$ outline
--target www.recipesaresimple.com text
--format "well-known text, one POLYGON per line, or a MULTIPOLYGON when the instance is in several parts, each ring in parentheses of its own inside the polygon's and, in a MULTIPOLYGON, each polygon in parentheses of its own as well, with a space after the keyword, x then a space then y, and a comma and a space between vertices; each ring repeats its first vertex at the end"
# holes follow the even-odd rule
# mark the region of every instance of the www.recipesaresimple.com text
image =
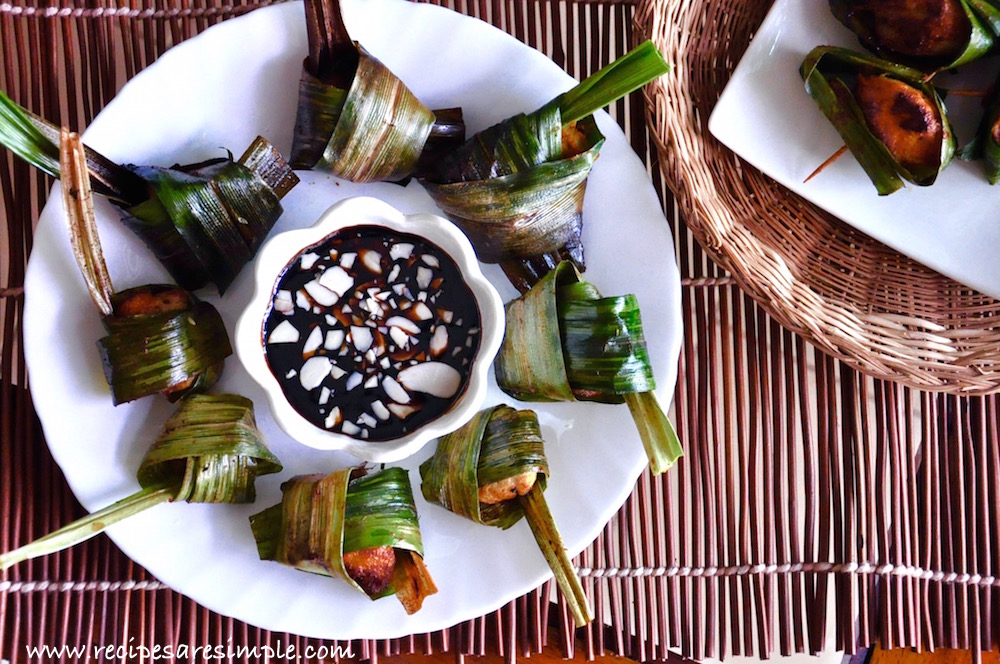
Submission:
POLYGON ((47 661, 51 658, 87 659, 91 657, 97 659, 137 661, 167 661, 174 660, 196 662, 207 662, 249 658, 251 661, 269 659, 281 661, 320 660, 344 658, 351 659, 353 655, 350 645, 307 645, 299 647, 292 643, 285 644, 279 638, 274 645, 235 645, 231 643, 195 645, 185 644, 160 644, 148 645, 136 643, 134 638, 127 644, 91 645, 73 646, 31 645, 25 646, 29 661, 47 661))

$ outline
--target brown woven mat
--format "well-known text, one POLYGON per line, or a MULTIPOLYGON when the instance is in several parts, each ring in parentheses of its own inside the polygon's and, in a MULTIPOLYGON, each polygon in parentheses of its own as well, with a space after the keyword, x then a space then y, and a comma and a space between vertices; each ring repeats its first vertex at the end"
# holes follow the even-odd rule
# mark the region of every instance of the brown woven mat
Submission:
MULTIPOLYGON (((539 651, 546 642, 559 642, 567 655, 613 652, 642 660, 667 658, 669 646, 693 657, 859 648, 879 639, 887 646, 989 648, 1000 638, 1000 612, 991 613, 1000 585, 995 578, 1000 524, 999 404, 995 398, 934 395, 867 378, 810 346, 780 326, 705 255, 674 208, 672 195, 656 175, 675 238, 683 280, 684 343, 674 416, 688 453, 678 468, 660 480, 644 475, 625 506, 577 561, 598 615, 596 625, 572 635, 562 605, 548 603, 548 585, 491 614, 438 633, 386 641, 339 644, 363 659, 411 652, 499 653, 509 659, 539 651)), ((101 536, 65 553, 18 566, 0 576, 0 660, 29 661, 26 646, 151 644, 318 645, 292 635, 272 634, 209 612, 151 578, 101 536)), ((175 0, 115 5, 89 0, 52 9, 0 2, 0 86, 19 102, 53 121, 83 128, 126 81, 172 45, 219 21, 256 7, 175 0)), ((51 183, 3 153, 1 157, 0 260, 0 547, 4 551, 83 514, 44 445, 26 388, 27 378, 18 341, 25 264, 31 248, 33 225, 51 183)), ((454 0, 449 6, 493 23, 543 51, 579 79, 622 52, 631 35, 634 7, 631 2, 454 0)), ((640 96, 611 109, 655 174, 660 157, 650 145, 640 96)))

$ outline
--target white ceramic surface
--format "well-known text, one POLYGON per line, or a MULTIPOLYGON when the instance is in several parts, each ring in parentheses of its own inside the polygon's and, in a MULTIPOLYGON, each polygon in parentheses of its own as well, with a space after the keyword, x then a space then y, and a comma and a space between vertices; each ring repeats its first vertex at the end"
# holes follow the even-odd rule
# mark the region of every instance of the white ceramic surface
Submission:
MULTIPOLYGON (((737 68, 710 117, 709 129, 717 138, 752 165, 795 192, 875 238, 939 272, 996 297, 1000 297, 1000 261, 995 260, 995 248, 1000 246, 1000 186, 989 186, 978 163, 954 159, 930 188, 913 185, 881 198, 855 159, 847 153, 806 184, 803 180, 843 145, 841 138, 805 90, 798 69, 807 53, 817 45, 837 45, 863 51, 854 35, 831 15, 827 0, 776 0, 737 68)), ((985 90, 997 72, 996 56, 965 66, 959 74, 942 72, 934 79, 940 88, 985 90)), ((981 99, 951 95, 946 102, 960 146, 971 138, 979 119, 981 99)))
POLYGON ((499 294, 482 273, 473 248, 467 237, 452 222, 438 215, 426 214, 405 215, 382 201, 369 197, 353 197, 334 204, 311 226, 274 235, 261 248, 255 260, 254 270, 255 290, 233 332, 233 346, 244 368, 265 391, 272 415, 284 431, 299 442, 321 450, 342 450, 362 461, 389 463, 401 460, 413 454, 430 441, 457 429, 470 420, 483 403, 494 359, 504 336, 504 309, 499 294), (481 317, 480 347, 470 366, 466 388, 446 412, 406 435, 392 440, 372 442, 317 427, 298 412, 285 397, 282 388, 267 363, 261 331, 264 319, 269 310, 276 283, 286 266, 307 247, 314 245, 341 229, 358 225, 376 225, 397 232, 417 235, 441 249, 455 261, 476 301, 481 317))
MULTIPOLYGON (((392 597, 373 602, 342 583, 258 560, 247 516, 280 501, 279 483, 296 474, 325 472, 356 463, 345 453, 316 451, 294 442, 275 424, 262 391, 234 358, 229 358, 219 389, 241 393, 254 400, 264 439, 284 464, 284 472, 258 480, 258 503, 244 506, 165 504, 109 529, 109 534, 126 553, 162 581, 213 610, 268 629, 329 638, 387 638, 436 630, 495 609, 551 577, 525 522, 506 532, 476 525, 417 498, 428 565, 440 590, 412 617, 392 597)), ((288 2, 221 23, 173 49, 130 82, 89 127, 84 137, 89 144, 116 161, 168 165, 219 156, 226 147, 239 154, 258 133, 266 136, 287 154, 291 141, 299 67, 306 52, 302 4, 288 2)), ((173 407, 158 396, 113 408, 95 346, 103 328, 71 255, 57 185, 40 220, 26 280, 24 339, 33 397, 49 446, 79 500, 93 510, 136 490, 135 469, 173 407)), ((344 0, 345 21, 355 37, 394 70, 432 108, 463 106, 470 129, 475 132, 516 112, 532 110, 574 82, 545 56, 482 22, 435 6, 391 0, 344 0)), ((607 139, 590 178, 584 208, 588 277, 606 294, 633 292, 639 297, 660 399, 667 408, 673 395, 681 340, 680 283, 669 226, 645 169, 612 119, 602 112, 596 118, 607 139)), ((597 404, 563 403, 537 405, 550 463, 548 501, 572 555, 589 544, 627 498, 646 461, 627 408, 597 404)), ((438 211, 417 183, 357 185, 302 171, 303 180, 287 197, 274 233, 309 226, 334 202, 355 195, 375 196, 406 214, 438 211)), ((104 200, 97 202, 99 230, 116 288, 169 280, 144 247, 119 223, 117 212, 104 200)), ((230 330, 253 292, 253 273, 248 265, 221 300, 207 289, 198 294, 217 305, 230 330)), ((506 302, 517 294, 496 266, 483 268, 506 302)), ((401 463, 419 487, 418 465, 433 452, 432 444, 401 463)), ((513 402, 498 390, 491 375, 484 405, 513 402)))

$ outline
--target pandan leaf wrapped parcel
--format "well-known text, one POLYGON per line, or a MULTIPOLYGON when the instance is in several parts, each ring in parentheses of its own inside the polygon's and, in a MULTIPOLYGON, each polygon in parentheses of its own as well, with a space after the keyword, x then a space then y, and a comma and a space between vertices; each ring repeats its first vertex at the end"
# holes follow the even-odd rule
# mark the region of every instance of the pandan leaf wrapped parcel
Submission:
POLYGON ((863 46, 885 60, 910 66, 925 71, 954 68, 976 60, 989 53, 994 45, 996 33, 991 30, 991 22, 1000 17, 997 9, 984 0, 829 0, 830 8, 834 16, 856 35, 863 46))
POLYGON ((532 410, 517 410, 505 404, 480 411, 465 426, 439 439, 435 454, 420 466, 422 493, 428 501, 480 524, 508 529, 525 517, 543 555, 553 572, 577 625, 582 626, 593 620, 588 602, 544 497, 549 471, 537 415, 532 410))
POLYGON ((965 160, 982 159, 985 176, 991 184, 996 184, 1000 179, 1000 76, 993 84, 991 93, 986 101, 985 108, 973 139, 960 150, 960 157, 965 160))
POLYGON ((350 37, 342 17, 339 0, 305 0, 305 7, 309 57, 305 60, 300 78, 297 114, 290 162, 297 168, 325 171, 354 182, 401 181, 423 170, 442 154, 461 144, 465 137, 465 128, 460 108, 430 111, 398 77, 350 37))
POLYGON ((106 527, 163 502, 185 501, 195 503, 252 503, 255 499, 255 481, 258 476, 279 472, 282 466, 263 443, 255 421, 252 401, 238 395, 191 395, 182 400, 141 463, 137 473, 140 491, 31 543, 0 556, 0 570, 20 562, 59 551, 97 535, 106 527))
POLYGON ((108 335, 98 340, 104 371, 115 405, 160 392, 173 402, 189 393, 204 391, 216 382, 222 371, 225 359, 232 351, 222 318, 213 306, 196 298, 182 288, 171 285, 146 285, 115 293, 99 240, 84 149, 78 135, 63 129, 61 136, 60 166, 63 200, 69 221, 70 239, 74 254, 91 297, 99 310, 108 335))
POLYGON ((810 52, 799 69, 807 91, 842 137, 846 145, 872 181, 880 195, 888 195, 902 188, 904 180, 923 186, 931 185, 955 155, 956 145, 943 100, 922 72, 839 47, 821 46, 810 52))
POLYGON ((293 478, 282 485, 282 502, 251 517, 250 522, 261 560, 275 561, 305 571, 341 579, 373 600, 392 595, 397 597, 408 615, 420 609, 425 598, 438 591, 423 561, 423 547, 409 476, 403 468, 389 468, 366 476, 363 469, 349 468, 326 475, 306 475, 293 478))
MULTIPOLYGON (((258 137, 238 160, 227 157, 189 165, 172 167, 117 165, 89 148, 85 151, 94 193, 107 197, 118 207, 124 224, 140 237, 180 286, 193 291, 213 282, 220 293, 224 292, 244 265, 253 258, 259 246, 282 212, 280 201, 299 180, 277 150, 262 137, 258 137)), ((54 177, 59 177, 59 128, 27 112, 0 91, 0 143, 29 163, 54 177)))
POLYGON ((104 371, 115 405, 160 392, 173 402, 190 392, 203 392, 216 383, 222 372, 225 358, 232 354, 226 328, 218 312, 210 303, 199 300, 182 289, 167 285, 148 285, 125 290, 115 294, 112 299, 113 314, 102 319, 109 335, 97 340, 104 371))
POLYGON ((439 207, 468 234, 482 262, 499 263, 514 286, 523 292, 562 260, 572 260, 580 270, 586 269, 582 238, 582 209, 587 178, 605 139, 593 119, 593 113, 670 70, 652 41, 647 41, 532 113, 516 115, 473 136, 459 148, 443 158, 421 182, 439 207))
POLYGON ((506 334, 494 366, 499 388, 521 401, 590 401, 628 405, 654 473, 661 473, 670 468, 683 453, 678 438, 654 393, 655 383, 649 358, 637 299, 632 295, 603 297, 594 286, 584 281, 571 262, 562 262, 527 293, 506 305, 506 334))

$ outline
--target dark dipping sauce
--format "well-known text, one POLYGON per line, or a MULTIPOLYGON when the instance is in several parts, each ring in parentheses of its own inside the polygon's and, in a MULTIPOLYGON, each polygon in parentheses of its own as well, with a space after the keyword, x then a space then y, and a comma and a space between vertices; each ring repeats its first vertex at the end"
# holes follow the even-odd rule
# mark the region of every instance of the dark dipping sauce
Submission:
POLYGON ((262 326, 266 361, 292 407, 318 428, 370 441, 383 441, 404 436, 446 412, 467 388, 470 367, 481 342, 481 318, 477 303, 454 260, 442 249, 423 238, 377 226, 361 225, 340 230, 302 251, 281 272, 262 326))

